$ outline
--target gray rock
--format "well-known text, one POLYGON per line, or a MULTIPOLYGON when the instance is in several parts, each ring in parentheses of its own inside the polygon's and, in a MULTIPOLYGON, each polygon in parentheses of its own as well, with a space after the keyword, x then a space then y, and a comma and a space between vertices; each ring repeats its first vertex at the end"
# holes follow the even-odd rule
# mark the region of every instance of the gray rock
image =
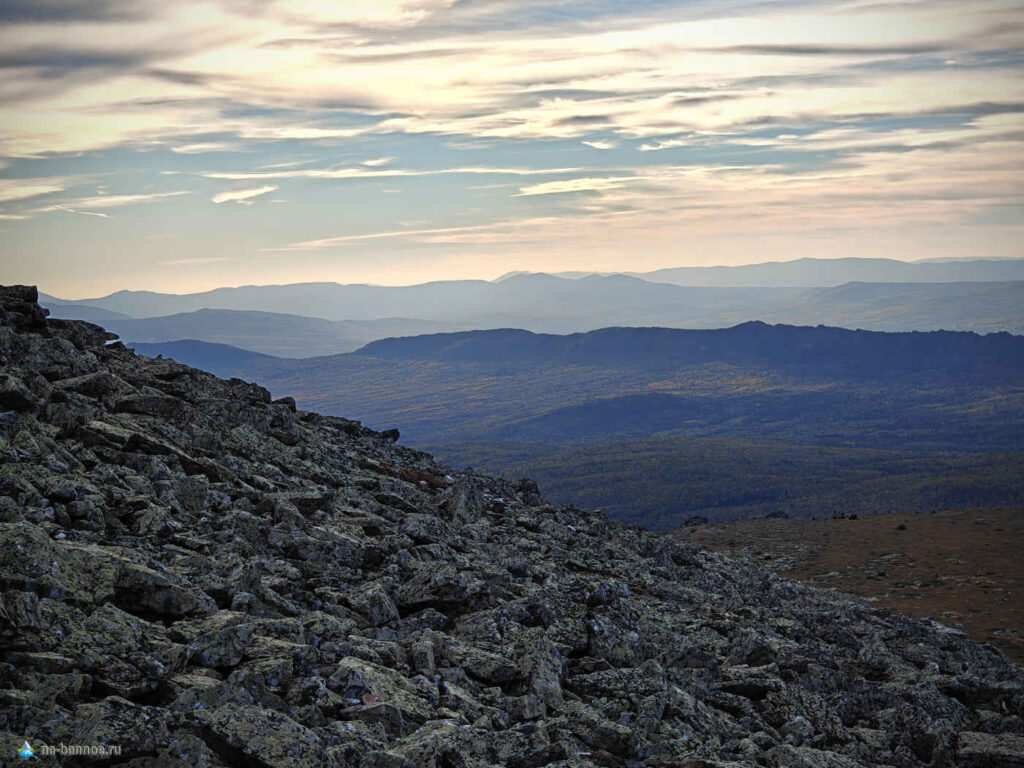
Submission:
POLYGON ((0 408, 21 411, 30 409, 36 404, 37 399, 31 392, 20 380, 7 374, 1 374, 0 379, 0 408))
POLYGON ((250 642, 255 628, 254 624, 241 624, 201 635, 192 643, 192 661, 199 666, 213 668, 234 667, 242 660, 244 653, 250 642))
POLYGON ((238 706, 228 704, 217 709, 210 718, 204 733, 205 742, 230 765, 242 763, 259 768, 326 768, 332 764, 328 757, 325 745, 315 732, 311 731, 282 713, 269 711, 253 705, 238 706))
POLYGON ((958 757, 960 764, 966 768, 1014 768, 1024 765, 1024 734, 994 734, 966 731, 959 734, 959 744, 958 757))

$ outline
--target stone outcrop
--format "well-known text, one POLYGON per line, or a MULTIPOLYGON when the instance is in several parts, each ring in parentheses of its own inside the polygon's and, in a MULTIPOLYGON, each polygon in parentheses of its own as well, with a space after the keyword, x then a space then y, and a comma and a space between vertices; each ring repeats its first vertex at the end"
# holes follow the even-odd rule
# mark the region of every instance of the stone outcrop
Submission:
POLYGON ((935 625, 881 612, 856 599, 783 580, 751 561, 716 555, 607 520, 598 513, 547 503, 530 481, 510 482, 453 470, 353 421, 306 412, 251 383, 224 380, 170 361, 136 356, 100 328, 81 322, 47 320, 31 287, 0 288, 0 731, 12 757, 19 744, 119 744, 122 755, 71 757, 63 764, 282 768, 701 767, 736 765, 787 767, 1020 765, 1024 738, 1024 687, 1021 670, 995 651, 935 625))

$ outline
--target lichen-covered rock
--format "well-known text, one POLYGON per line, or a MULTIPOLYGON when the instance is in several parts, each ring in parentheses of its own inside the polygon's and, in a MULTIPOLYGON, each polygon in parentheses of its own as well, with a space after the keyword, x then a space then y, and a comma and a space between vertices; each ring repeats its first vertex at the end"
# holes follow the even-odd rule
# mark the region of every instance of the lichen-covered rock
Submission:
POLYGON ((932 768, 1021 766, 1024 762, 1024 674, 999 653, 934 625, 873 610, 864 601, 783 580, 753 562, 704 552, 573 507, 547 504, 531 481, 509 482, 451 469, 351 420, 309 413, 251 383, 221 380, 177 363, 136 356, 95 325, 47 319, 31 287, 0 288, 0 735, 6 744, 107 743, 123 746, 115 764, 139 768, 388 768, 542 768, 718 768, 736 766, 849 768, 856 765, 932 768))
POLYGON ((334 761, 330 759, 323 741, 317 734, 283 714, 266 710, 252 705, 240 706, 227 704, 214 711, 204 732, 206 743, 230 765, 244 764, 258 768, 327 768, 334 765, 334 761))
POLYGON ((37 399, 21 380, 8 374, 1 374, 0 379, 0 407, 16 411, 27 410, 36 405, 37 399))
POLYGON ((242 660, 244 653, 250 642, 255 628, 254 624, 240 624, 204 634, 198 637, 192 644, 192 661, 198 665, 210 668, 234 667, 242 660))
POLYGON ((961 732, 959 736, 959 745, 958 754, 959 764, 965 768, 1016 768, 1024 765, 1024 735, 1016 734, 993 734, 978 732, 961 732))
POLYGON ((348 601, 354 610, 361 614, 371 626, 378 627, 384 626, 398 621, 399 617, 398 610, 384 588, 375 584, 371 584, 356 590, 348 597, 348 601))

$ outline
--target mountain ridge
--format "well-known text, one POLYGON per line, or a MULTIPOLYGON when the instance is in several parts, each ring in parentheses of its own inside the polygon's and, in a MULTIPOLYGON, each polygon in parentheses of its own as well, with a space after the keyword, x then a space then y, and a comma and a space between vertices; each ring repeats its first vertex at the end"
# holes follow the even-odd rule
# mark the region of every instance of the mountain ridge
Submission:
POLYGON ((127 329, 133 325, 141 330, 131 336, 141 341, 164 341, 187 338, 234 344, 254 351, 298 357, 352 350, 371 340, 398 335, 417 335, 429 332, 517 327, 545 333, 583 332, 610 326, 660 326, 682 328, 717 328, 755 319, 793 325, 826 325, 892 331, 949 329, 1024 333, 1024 280, 991 282, 899 283, 846 283, 828 288, 696 287, 651 282, 627 275, 593 276, 575 280, 546 275, 518 275, 496 283, 480 281, 440 282, 405 287, 353 286, 309 284, 230 289, 184 296, 126 293, 104 304, 44 299, 60 317, 96 320, 127 329), (267 320, 259 333, 253 333, 253 311, 293 316, 267 320), (212 310, 222 313, 215 322, 195 313, 212 310), (187 322, 189 330, 171 331, 166 326, 187 322), (287 328, 305 322, 303 333, 287 328), (133 316, 129 318, 110 317, 110 311, 133 316))
MULTIPOLYGON (((450 330, 452 324, 392 317, 375 320, 335 321, 290 314, 243 310, 200 309, 193 312, 150 318, 115 318, 103 323, 106 327, 128 341, 152 343, 192 339, 222 344, 278 357, 299 358, 322 356, 352 351, 378 338, 450 330)), ((66 311, 60 315, 72 314, 66 311)))
MULTIPOLYGON (((561 271, 548 274, 569 279, 579 279, 595 276, 627 275, 657 282, 665 282, 686 286, 741 286, 764 285, 799 287, 826 287, 852 281, 877 282, 945 282, 976 281, 988 282, 1024 279, 1024 260, 1019 257, 959 259, 922 259, 909 262, 891 258, 849 257, 826 259, 814 257, 803 257, 795 259, 747 264, 664 268, 642 272, 624 270, 618 271, 561 271)), ((522 275, 539 274, 527 271, 512 271, 497 277, 495 282, 522 275)))
POLYGON ((1024 375, 1024 338, 1005 333, 982 335, 971 332, 940 331, 896 333, 853 330, 823 326, 809 327, 749 321, 724 329, 608 328, 568 335, 538 334, 523 330, 507 329, 434 334, 371 342, 352 354, 376 357, 473 362, 536 362, 557 361, 574 364, 629 365, 657 364, 678 366, 712 362, 729 362, 814 365, 824 368, 833 362, 864 375, 916 370, 962 372, 965 377, 974 369, 989 363, 995 376, 1007 377, 1024 375))
POLYGON ((1024 279, 1024 259, 977 259, 933 262, 927 261, 906 262, 882 258, 852 258, 824 259, 805 257, 800 259, 736 266, 666 268, 642 273, 632 272, 626 273, 646 279, 695 286, 735 285, 766 285, 812 287, 826 287, 853 281, 874 282, 947 282, 978 281, 986 282, 1024 279))

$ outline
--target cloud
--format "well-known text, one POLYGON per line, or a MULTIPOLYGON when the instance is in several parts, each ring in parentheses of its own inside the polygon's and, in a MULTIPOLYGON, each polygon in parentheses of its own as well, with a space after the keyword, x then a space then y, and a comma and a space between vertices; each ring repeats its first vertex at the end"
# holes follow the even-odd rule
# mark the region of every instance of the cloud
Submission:
POLYGON ((168 198, 177 197, 190 194, 187 190, 158 193, 147 193, 123 195, 100 195, 65 199, 43 207, 27 209, 25 212, 32 215, 54 212, 65 212, 83 215, 90 215, 105 218, 111 218, 108 214, 94 212, 98 209, 113 208, 151 202, 168 198))
POLYGON ((159 262, 161 266, 179 266, 202 265, 233 260, 229 257, 201 257, 197 258, 176 259, 159 262))
POLYGON ((62 205, 55 205, 45 210, 52 212, 64 212, 78 215, 82 215, 107 219, 113 218, 110 215, 99 212, 77 210, 77 209, 62 205))
POLYGON ((549 182, 522 187, 517 196, 529 196, 583 192, 594 192, 615 189, 636 179, 633 177, 592 178, 588 177, 549 182))
POLYGON ((473 231, 484 228, 477 226, 457 227, 400 230, 354 235, 346 235, 294 243, 280 248, 265 250, 307 250, 327 248, 359 241, 408 237, 420 235, 425 235, 473 231))
POLYGON ((580 172, 582 169, 577 167, 557 168, 521 168, 474 166, 424 170, 394 169, 375 170, 358 167, 351 167, 331 169, 312 169, 276 170, 249 172, 203 172, 202 175, 207 178, 238 181, 268 179, 294 179, 298 178, 338 180, 347 179, 373 178, 415 177, 445 175, 510 175, 515 176, 554 175, 580 172))
POLYGON ((233 152, 240 151, 240 147, 237 144, 229 142, 195 142, 171 147, 171 151, 177 154, 186 154, 184 155, 218 152, 233 152))
POLYGON ((788 56, 903 56, 938 53, 949 50, 949 44, 933 43, 922 43, 897 46, 876 45, 810 44, 789 44, 741 45, 710 49, 722 53, 741 53, 759 55, 788 56))
POLYGON ((599 2, 553 17, 550 3, 460 2, 453 0, 358 0, 340 5, 326 0, 183 2, 170 5, 95 0, 95 11, 77 12, 71 2, 14 3, 12 15, 22 21, 0 38, 9 71, 0 98, 32 109, 0 118, 0 153, 18 156, 163 142, 182 147, 199 146, 198 134, 232 136, 244 143, 269 141, 334 142, 380 133, 453 135, 469 139, 575 139, 608 142, 607 133, 643 138, 745 125, 772 98, 776 119, 798 123, 804 114, 838 109, 850 113, 890 107, 909 113, 942 108, 959 89, 994 103, 1019 90, 994 61, 991 79, 969 70, 960 78, 941 63, 893 81, 885 66, 873 71, 854 68, 863 61, 922 57, 953 49, 960 58, 1016 46, 1008 7, 997 0, 980 0, 968 9, 950 4, 768 4, 764 7, 659 8, 657 13, 599 2), (376 118, 344 126, 324 117, 340 111, 359 112, 376 118), (743 84, 756 75, 779 88, 777 97, 743 84), (92 19, 91 35, 77 35, 72 22, 92 19), (146 92, 146 103, 131 103, 146 92))
POLYGON ((612 116, 608 115, 570 115, 556 119, 557 124, 562 125, 584 126, 605 125, 612 121, 612 116))
POLYGON ((124 195, 102 195, 75 199, 70 204, 75 207, 91 209, 116 207, 151 202, 158 200, 190 194, 188 191, 173 191, 171 192, 134 194, 124 195))
POLYGON ((413 26, 428 19, 434 13, 446 9, 455 4, 455 0, 347 0, 343 3, 337 3, 332 0, 278 0, 274 9, 276 18, 294 23, 323 27, 335 26, 341 29, 352 28, 381 28, 387 30, 413 26))
POLYGON ((381 157, 373 159, 364 160, 361 164, 365 166, 374 167, 378 167, 390 163, 395 157, 381 157))
POLYGON ((642 144, 638 149, 642 152, 657 151, 682 147, 692 143, 689 139, 678 138, 663 140, 642 144))
POLYGON ((27 179, 0 179, 0 203, 22 200, 51 193, 63 191, 67 186, 67 180, 60 178, 29 178, 27 179))
POLYGON ((299 242, 278 248, 263 249, 268 251, 315 250, 336 247, 358 242, 384 239, 417 238, 428 239, 459 236, 470 234, 478 236, 498 233, 502 237, 507 237, 509 232, 517 228, 555 221, 555 217, 538 217, 473 225, 433 228, 406 229, 340 236, 299 242))
POLYGON ((148 58, 141 53, 124 51, 114 52, 99 51, 95 52, 58 49, 31 49, 14 53, 0 54, 0 69, 36 68, 48 70, 76 70, 100 68, 121 68, 134 65, 148 58))
POLYGON ((0 21, 7 23, 38 23, 57 24, 73 22, 93 22, 125 19, 137 16, 139 3, 128 0, 90 0, 86 3, 75 0, 6 0, 0 7, 0 21))
POLYGON ((218 193, 211 198, 212 202, 216 204, 227 202, 235 202, 244 205, 251 205, 254 198, 264 195, 277 190, 278 186, 268 185, 259 187, 229 192, 218 193))
POLYGON ((617 147, 618 143, 613 141, 602 139, 583 141, 582 144, 598 150, 610 150, 617 147))

